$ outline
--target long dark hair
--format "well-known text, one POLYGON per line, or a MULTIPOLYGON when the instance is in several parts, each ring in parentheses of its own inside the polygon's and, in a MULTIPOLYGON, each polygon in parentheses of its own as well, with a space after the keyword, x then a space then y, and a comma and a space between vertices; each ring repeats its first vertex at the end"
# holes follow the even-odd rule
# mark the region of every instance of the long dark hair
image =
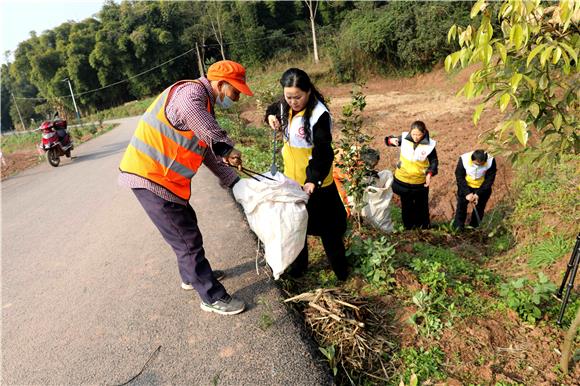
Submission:
MULTIPOLYGON (((322 103, 327 107, 323 96, 314 86, 306 72, 297 68, 290 68, 284 72, 280 80, 281 87, 296 87, 305 92, 310 91, 309 99, 306 105, 304 115, 303 117, 305 138, 308 143, 311 143, 311 136, 310 119, 312 112, 318 101, 322 103)), ((288 117, 290 107, 283 96, 282 102, 284 117, 288 117)))

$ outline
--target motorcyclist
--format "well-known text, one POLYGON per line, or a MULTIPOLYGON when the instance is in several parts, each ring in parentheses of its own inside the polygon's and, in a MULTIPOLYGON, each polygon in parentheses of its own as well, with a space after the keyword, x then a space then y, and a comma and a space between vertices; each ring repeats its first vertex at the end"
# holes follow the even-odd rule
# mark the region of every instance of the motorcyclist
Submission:
POLYGON ((64 146, 68 145, 67 137, 68 133, 67 128, 66 130, 66 125, 56 125, 57 122, 61 122, 63 121, 59 116, 57 111, 54 116, 53 123, 54 121, 54 129, 56 132, 60 142, 62 146, 64 146))

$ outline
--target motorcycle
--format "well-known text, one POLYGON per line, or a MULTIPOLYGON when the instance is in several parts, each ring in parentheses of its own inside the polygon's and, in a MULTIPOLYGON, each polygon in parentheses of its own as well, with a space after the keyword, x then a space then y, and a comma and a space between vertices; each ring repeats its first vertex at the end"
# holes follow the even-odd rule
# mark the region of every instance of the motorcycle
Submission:
POLYGON ((57 113, 55 113, 52 120, 44 121, 37 130, 42 131, 42 139, 39 148, 43 150, 46 153, 48 162, 51 166, 56 167, 60 165, 60 157, 65 156, 70 159, 71 155, 71 151, 75 148, 73 142, 67 130, 67 121, 59 118, 57 113))

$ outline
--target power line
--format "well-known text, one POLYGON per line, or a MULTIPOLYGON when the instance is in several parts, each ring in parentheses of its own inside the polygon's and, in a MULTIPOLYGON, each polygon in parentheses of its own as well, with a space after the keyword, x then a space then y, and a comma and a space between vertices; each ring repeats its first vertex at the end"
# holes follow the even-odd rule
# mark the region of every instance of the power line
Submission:
MULTIPOLYGON (((154 67, 135 75, 120 81, 95 89, 87 91, 77 94, 79 96, 84 95, 95 92, 121 84, 152 71, 185 55, 194 50, 195 49, 191 49, 187 51, 154 67)), ((16 99, 31 100, 49 100, 46 98, 34 98, 20 97, 16 97, 16 99)), ((54 98, 71 98, 71 95, 65 95, 63 96, 57 96, 54 98)))
POLYGON ((83 95, 91 93, 105 89, 119 84, 127 82, 130 80, 145 74, 164 65, 173 61, 178 58, 183 56, 194 50, 195 49, 191 49, 173 58, 154 67, 121 81, 108 85, 104 86, 100 88, 80 93, 77 95, 83 95))
MULTIPOLYGON (((224 45, 228 45, 244 43, 273 39, 279 39, 279 37, 277 36, 266 36, 268 37, 261 38, 244 40, 235 42, 224 42, 224 45)), ((300 34, 302 34, 305 32, 293 32, 295 33, 284 34, 284 37, 292 36, 300 34)), ((213 43, 215 44, 211 44, 203 45, 204 49, 206 47, 213 47, 220 46, 220 44, 218 43, 213 43)))

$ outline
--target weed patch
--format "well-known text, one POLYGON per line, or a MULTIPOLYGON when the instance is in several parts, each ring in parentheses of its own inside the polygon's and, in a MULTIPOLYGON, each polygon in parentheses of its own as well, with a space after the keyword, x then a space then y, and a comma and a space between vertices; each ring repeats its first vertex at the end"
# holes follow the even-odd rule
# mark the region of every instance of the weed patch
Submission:
POLYGON ((155 97, 150 97, 143 99, 125 103, 124 105, 115 107, 110 109, 100 111, 89 115, 83 118, 84 121, 89 122, 98 122, 100 123, 106 120, 124 118, 124 117, 139 116, 143 114, 144 112, 151 104, 154 101, 155 97))
POLYGON ((502 285, 500 290, 500 294, 504 299, 507 306, 517 312, 521 319, 528 323, 534 324, 543 316, 543 305, 550 299, 552 294, 556 291, 556 285, 550 282, 543 273, 539 273, 537 282, 533 282, 526 278, 521 278, 502 285))
POLYGON ((548 239, 527 246, 524 250, 530 257, 527 264, 532 268, 542 268, 553 263, 558 260, 558 259, 572 250, 573 245, 571 240, 567 239, 560 235, 556 235, 548 239))
POLYGON ((427 349, 421 348, 417 349, 413 348, 407 348, 403 349, 397 354, 397 358, 401 363, 403 369, 400 374, 404 382, 409 382, 413 374, 419 379, 420 384, 431 384, 427 381, 441 380, 445 379, 446 375, 442 369, 444 360, 444 352, 438 347, 434 347, 427 349))
POLYGON ((384 286, 389 286, 395 282, 393 277, 395 270, 393 264, 393 258, 395 254, 395 245, 389 243, 385 237, 381 237, 377 239, 368 238, 363 240, 363 239, 355 235, 346 253, 355 269, 355 272, 360 274, 367 280, 369 284, 375 287, 384 286))

